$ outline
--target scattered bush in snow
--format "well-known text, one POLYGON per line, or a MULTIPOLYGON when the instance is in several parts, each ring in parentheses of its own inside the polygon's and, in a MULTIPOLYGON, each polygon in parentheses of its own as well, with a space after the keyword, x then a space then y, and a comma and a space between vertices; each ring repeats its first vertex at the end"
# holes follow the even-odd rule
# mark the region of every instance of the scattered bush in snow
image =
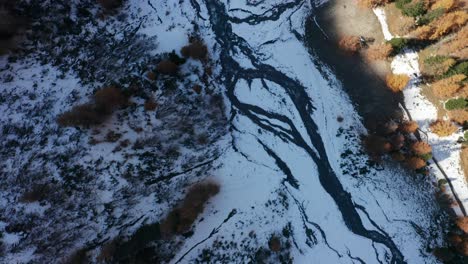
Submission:
POLYGON ((190 58, 198 60, 204 60, 206 59, 208 54, 208 50, 206 46, 202 41, 198 40, 193 40, 189 45, 185 46, 181 49, 181 54, 186 58, 190 58))
POLYGON ((430 124, 430 130, 434 133, 441 137, 444 137, 449 136, 454 133, 458 130, 457 126, 455 126, 452 122, 444 120, 436 120, 430 124))
POLYGON ((272 235, 268 242, 268 245, 271 251, 275 252, 279 252, 281 249, 281 243, 280 239, 276 236, 272 235))
POLYGON ((393 48, 391 44, 385 43, 384 44, 372 45, 369 48, 366 53, 366 57, 371 60, 382 60, 386 59, 392 54, 393 50, 393 48))
POLYGON ((121 0, 97 0, 98 3, 104 8, 110 10, 118 8, 122 5, 123 1, 121 0))
POLYGON ((440 80, 436 82, 431 85, 433 92, 436 96, 442 98, 446 98, 453 97, 462 87, 462 86, 461 82, 467 78, 464 74, 458 74, 447 78, 440 80))
POLYGON ((418 142, 414 142, 411 146, 411 150, 417 155, 424 155, 432 152, 432 148, 428 143, 421 141, 416 141, 418 142))
POLYGON ((178 71, 179 70, 178 65, 171 61, 167 60, 163 60, 158 64, 156 69, 159 73, 167 75, 176 75, 178 71))
POLYGON ((468 217, 461 217, 456 220, 456 224, 460 230, 462 230, 464 232, 468 234, 468 217))
POLYGON ((150 98, 145 101, 144 106, 145 111, 154 111, 156 109, 157 105, 156 100, 155 102, 154 98, 150 98))
POLYGON ((387 86, 391 91, 395 92, 399 92, 403 90, 407 85, 410 79, 409 76, 408 76, 404 74, 388 74, 386 77, 386 82, 387 86))
POLYGON ((126 106, 128 100, 126 96, 124 96, 120 89, 113 86, 109 86, 97 91, 94 96, 93 100, 91 102, 73 107, 70 111, 65 112, 58 117, 57 121, 60 126, 81 126, 86 127, 102 124, 115 109, 126 106))
POLYGON ((32 186, 31 190, 24 193, 23 193, 19 199, 19 201, 25 203, 29 203, 43 200, 51 190, 49 186, 44 184, 36 184, 32 186))
POLYGON ((190 188, 184 199, 180 205, 169 213, 167 217, 160 223, 161 232, 164 237, 171 237, 172 235, 185 233, 189 230, 196 219, 203 211, 205 204, 210 198, 218 193, 220 188, 218 184, 209 182, 207 183, 198 184, 190 188))
POLYGON ((401 123, 399 128, 400 130, 401 131, 405 133, 415 133, 419 127, 417 123, 418 122, 412 121, 406 121, 401 123))
POLYGON ((409 157, 406 161, 406 165, 411 169, 416 170, 420 169, 426 166, 426 162, 421 158, 417 157, 409 157))
POLYGON ((392 146, 390 142, 385 138, 380 136, 374 135, 368 135, 364 140, 364 145, 368 152, 371 154, 379 156, 389 152, 392 150, 392 146))
POLYGON ((343 36, 339 41, 338 45, 340 49, 347 52, 354 53, 358 52, 361 48, 361 45, 360 40, 358 36, 343 36))

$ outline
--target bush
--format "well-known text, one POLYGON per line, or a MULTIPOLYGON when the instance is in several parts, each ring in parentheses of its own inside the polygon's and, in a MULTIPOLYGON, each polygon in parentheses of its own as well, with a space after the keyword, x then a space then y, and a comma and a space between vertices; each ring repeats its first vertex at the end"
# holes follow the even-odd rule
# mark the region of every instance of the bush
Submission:
POLYGON ((440 10, 450 10, 455 7, 456 7, 457 3, 457 1, 455 0, 437 0, 439 1, 435 1, 432 5, 431 8, 433 11, 440 10))
POLYGON ((104 8, 109 10, 119 8, 122 4, 123 3, 122 0, 97 0, 98 3, 104 8))
POLYGON ((271 251, 275 252, 279 252, 281 249, 281 242, 279 238, 275 236, 272 236, 269 240, 268 244, 271 251))
POLYGON ((462 87, 461 83, 466 77, 466 76, 462 74, 458 74, 436 82, 431 85, 433 93, 438 97, 442 98, 446 98, 453 97, 462 87))
POLYGON ((455 75, 457 75, 461 74, 467 76, 468 74, 468 61, 466 61, 457 64, 449 69, 445 75, 443 76, 448 77, 455 75))
POLYGON ((403 90, 407 85, 410 79, 409 76, 402 74, 388 74, 386 78, 386 82, 387 86, 391 91, 395 92, 399 92, 403 90))
POLYGON ((338 44, 339 48, 347 52, 354 53, 358 52, 361 48, 361 44, 360 40, 358 36, 345 36, 341 38, 338 44))
POLYGON ((445 13, 446 9, 442 8, 438 8, 436 9, 431 11, 422 16, 418 21, 418 24, 421 25, 426 25, 437 19, 443 15, 445 13))
POLYGON ((406 121, 401 124, 399 130, 405 133, 415 133, 419 127, 417 123, 418 122, 412 121, 406 121))
POLYGON ((452 110, 454 111, 449 111, 448 114, 451 120, 452 120, 458 124, 463 126, 467 121, 468 123, 468 111, 464 110, 452 110))
POLYGON ((206 46, 203 42, 199 40, 195 40, 190 44, 182 48, 181 53, 185 58, 190 58, 198 60, 204 60, 206 59, 208 54, 208 50, 206 46))
POLYGON ((167 75, 176 75, 178 71, 178 65, 171 61, 167 60, 163 60, 158 64, 156 69, 159 73, 167 75))
POLYGON ((105 121, 105 116, 97 110, 95 104, 86 104, 75 106, 70 110, 60 115, 57 119, 57 123, 61 126, 65 127, 70 126, 80 126, 87 127, 100 124, 105 121))
POLYGON ((385 138, 380 136, 374 135, 370 135, 365 138, 363 142, 366 149, 370 154, 379 156, 389 152, 392 150, 392 146, 390 142, 385 138))
POLYGON ((452 122, 443 120, 437 120, 430 124, 430 130, 434 133, 441 137, 444 137, 449 136, 454 133, 458 130, 457 126, 455 126, 452 122))
POLYGON ((182 234, 188 231, 198 216, 203 211, 205 203, 213 196, 219 192, 219 185, 212 183, 205 183, 201 184, 198 184, 190 188, 180 206, 171 211, 166 218, 161 222, 160 227, 162 235, 167 238, 175 234, 182 234))
POLYGON ((452 32, 457 29, 464 25, 468 19, 468 15, 466 11, 457 11, 446 14, 430 24, 434 29, 434 31, 430 38, 430 39, 434 40, 440 38, 440 37, 452 32))
POLYGON ((425 14, 427 10, 425 3, 421 0, 414 3, 410 3, 403 5, 401 9, 402 13, 406 16, 417 17, 425 14))
POLYGON ((393 38, 390 40, 386 42, 391 45, 393 47, 393 51, 396 53, 398 53, 407 45, 408 41, 407 39, 401 38, 393 38))
POLYGON ((425 59, 424 61, 422 70, 425 74, 439 76, 445 74, 452 66, 456 64, 456 61, 452 58, 446 56, 436 55, 437 56, 432 56, 425 59))
POLYGON ((108 86, 97 91, 94 96, 94 102, 98 111, 101 111, 106 114, 111 114, 115 110, 126 105, 128 103, 128 99, 122 92, 122 91, 114 86, 108 86))
POLYGON ((422 141, 418 141, 414 143, 413 143, 410 148, 415 154, 419 156, 422 155, 427 154, 432 152, 432 147, 427 143, 422 141))
POLYGON ((128 98, 123 94, 121 90, 113 86, 109 86, 101 89, 96 92, 92 101, 88 103, 76 106, 75 106, 70 110, 58 116, 57 121, 60 126, 80 126, 87 127, 103 123, 114 110, 127 104, 128 98))
POLYGON ((396 0, 395 3, 397 8, 399 9, 403 9, 405 5, 406 5, 410 3, 411 3, 412 0, 396 0))
POLYGON ((452 99, 448 100, 445 104, 445 109, 449 110, 464 109, 467 107, 468 107, 468 100, 464 98, 458 98, 456 99, 452 99))
POLYGON ((406 161, 406 166, 413 170, 417 170, 423 168, 427 165, 425 160, 422 159, 418 157, 409 157, 406 161))
POLYGON ((371 60, 383 60, 387 58, 392 54, 393 50, 393 48, 391 44, 385 43, 386 44, 375 45, 371 45, 367 51, 366 53, 366 57, 371 60))
POLYGON ((38 201, 41 201, 46 198, 48 194, 51 190, 49 186, 45 184, 34 184, 30 190, 22 194, 22 195, 19 199, 20 202, 25 203, 30 203, 38 201))
POLYGON ((384 5, 385 4, 390 2, 390 0, 358 0, 358 4, 360 7, 369 8, 373 8, 384 5))
POLYGON ((156 109, 157 105, 156 101, 152 98, 150 98, 146 100, 144 104, 144 110, 147 111, 154 111, 156 109))
POLYGON ((456 220, 456 224, 459 229, 468 234, 468 217, 461 217, 457 219, 456 220))

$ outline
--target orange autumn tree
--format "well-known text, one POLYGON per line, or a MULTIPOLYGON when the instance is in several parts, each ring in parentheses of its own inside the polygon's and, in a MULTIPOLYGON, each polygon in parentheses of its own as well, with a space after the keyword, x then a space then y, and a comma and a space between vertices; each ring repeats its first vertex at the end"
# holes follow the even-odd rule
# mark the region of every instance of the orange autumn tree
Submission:
POLYGON ((444 137, 449 136, 458 130, 457 126, 455 126, 452 122, 444 120, 437 120, 430 124, 430 130, 434 133, 441 137, 444 137))
POLYGON ((403 90, 409 82, 410 78, 408 75, 402 74, 388 74, 386 78, 386 82, 387 86, 391 91, 395 92, 399 92, 403 90))
POLYGON ((393 50, 393 48, 391 44, 385 43, 383 44, 371 45, 367 51, 366 53, 366 57, 371 60, 383 60, 387 58, 392 54, 393 50))
POLYGON ((341 38, 338 44, 338 45, 340 49, 351 53, 355 53, 359 51, 361 48, 361 44, 358 36, 345 36, 341 38))
POLYGON ((446 98, 453 97, 462 87, 462 86, 461 82, 465 80, 466 76, 463 74, 458 74, 452 76, 445 79, 440 80, 436 82, 431 85, 434 95, 441 98, 446 98))

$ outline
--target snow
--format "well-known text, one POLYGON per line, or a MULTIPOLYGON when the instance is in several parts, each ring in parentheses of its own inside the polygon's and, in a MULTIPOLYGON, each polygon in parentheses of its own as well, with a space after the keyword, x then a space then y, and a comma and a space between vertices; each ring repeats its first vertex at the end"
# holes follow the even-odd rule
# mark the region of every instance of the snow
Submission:
MULTIPOLYGON (((392 60, 391 67, 394 74, 405 74, 412 77, 410 82, 403 92, 405 105, 409 112, 412 119, 418 122, 420 129, 428 135, 427 139, 433 150, 433 155, 438 161, 440 166, 446 173, 464 207, 468 208, 468 186, 465 180, 464 172, 461 167, 461 161, 460 157, 461 145, 456 141, 464 135, 461 130, 448 137, 440 137, 435 134, 430 132, 429 127, 430 123, 436 120, 438 116, 436 108, 421 94, 422 90, 418 83, 420 73, 418 59, 418 52, 411 50, 405 49, 392 60)), ((375 8, 374 11, 381 25, 386 40, 392 39, 393 37, 388 28, 386 20, 385 11, 381 8, 375 8)), ((430 166, 433 173, 439 179, 446 179, 436 164, 432 163, 430 166)), ((462 216, 461 210, 456 206, 456 212, 462 216)))

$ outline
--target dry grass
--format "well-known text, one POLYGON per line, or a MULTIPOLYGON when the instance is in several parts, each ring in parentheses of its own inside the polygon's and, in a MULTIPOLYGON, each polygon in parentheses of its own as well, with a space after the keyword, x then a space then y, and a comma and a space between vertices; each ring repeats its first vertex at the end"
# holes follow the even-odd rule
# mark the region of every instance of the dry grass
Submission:
POLYGON ((410 79, 409 76, 408 76, 404 74, 388 74, 386 77, 386 82, 387 86, 391 91, 395 92, 399 92, 403 90, 407 85, 410 79))
POLYGON ((461 217, 457 219, 456 222, 457 227, 464 232, 468 234, 468 217, 461 217))
POLYGON ((463 146, 460 154, 461 156, 461 163, 464 173, 466 183, 468 184, 468 148, 467 146, 463 146))
POLYGON ((358 36, 343 36, 339 41, 338 45, 341 50, 351 53, 357 53, 361 48, 361 44, 358 36))
POLYGON ((437 120, 430 124, 430 130, 434 133, 441 137, 446 137, 451 135, 457 131, 458 129, 452 122, 444 120, 437 120))
POLYGON ((366 52, 366 57, 371 60, 384 60, 388 58, 392 53, 393 49, 392 45, 384 43, 384 44, 371 45, 367 51, 366 52))

